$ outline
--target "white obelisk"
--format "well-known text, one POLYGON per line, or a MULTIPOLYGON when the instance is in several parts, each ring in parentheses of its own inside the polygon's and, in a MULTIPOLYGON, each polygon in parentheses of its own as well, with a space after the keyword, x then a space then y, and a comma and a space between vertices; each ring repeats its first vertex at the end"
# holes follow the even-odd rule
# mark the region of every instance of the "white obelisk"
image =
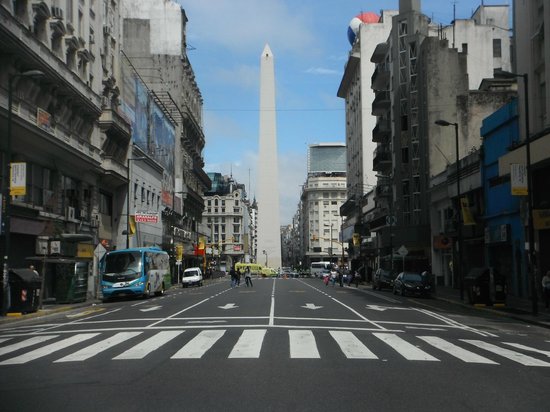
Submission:
POLYGON ((261 56, 260 69, 260 99, 259 140, 258 175, 256 190, 258 203, 257 238, 257 262, 263 265, 267 262, 267 266, 276 269, 281 267, 281 250, 279 204, 278 166, 276 122, 274 59, 270 46, 266 44, 261 56))

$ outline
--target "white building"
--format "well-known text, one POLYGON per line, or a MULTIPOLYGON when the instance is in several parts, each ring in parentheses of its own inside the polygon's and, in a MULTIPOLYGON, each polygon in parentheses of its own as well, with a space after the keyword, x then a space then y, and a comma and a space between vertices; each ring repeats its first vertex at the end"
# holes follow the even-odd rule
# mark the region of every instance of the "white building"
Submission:
POLYGON ((340 215, 340 207, 345 202, 347 193, 346 188, 346 146, 341 143, 324 143, 322 144, 310 145, 308 155, 308 176, 302 192, 301 199, 304 210, 301 216, 304 222, 303 229, 307 238, 305 245, 305 258, 308 262, 324 260, 330 260, 335 263, 341 261, 343 254, 343 245, 339 235, 342 222, 340 215))

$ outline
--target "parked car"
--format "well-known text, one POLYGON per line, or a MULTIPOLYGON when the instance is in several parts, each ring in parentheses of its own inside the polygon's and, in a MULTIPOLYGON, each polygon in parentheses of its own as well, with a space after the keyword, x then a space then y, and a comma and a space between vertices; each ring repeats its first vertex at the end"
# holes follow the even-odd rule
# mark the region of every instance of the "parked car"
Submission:
POLYGON ((194 285, 202 286, 203 282, 203 277, 201 269, 198 267, 192 267, 184 270, 182 280, 181 278, 182 287, 186 287, 194 285))
POLYGON ((397 275, 394 271, 393 271, 380 268, 376 270, 373 276, 372 285, 373 290, 385 288, 392 289, 393 287, 394 281, 397 275))
POLYGON ((401 272, 394 281, 393 288, 393 293, 403 295, 408 294, 420 296, 431 296, 432 288, 429 276, 422 276, 421 274, 414 272, 401 272))

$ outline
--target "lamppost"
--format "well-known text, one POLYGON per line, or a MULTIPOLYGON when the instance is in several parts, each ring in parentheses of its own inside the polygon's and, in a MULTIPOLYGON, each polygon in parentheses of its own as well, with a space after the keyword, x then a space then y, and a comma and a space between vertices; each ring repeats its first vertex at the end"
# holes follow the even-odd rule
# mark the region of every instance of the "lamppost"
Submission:
POLYGON ((462 263, 463 248, 462 229, 461 195, 460 188, 460 169, 459 148, 458 127, 458 123, 453 123, 443 120, 436 120, 434 124, 441 126, 454 126, 455 132, 456 169, 457 179, 456 183, 457 189, 457 209, 458 213, 457 220, 457 230, 458 262, 457 268, 460 287, 460 299, 464 301, 464 281, 462 263))
MULTIPOLYGON (((329 256, 329 260, 332 265, 333 249, 333 238, 332 234, 333 226, 332 221, 330 224, 330 243, 329 256)), ((329 225, 325 223, 324 225, 325 227, 329 227, 329 225)))
POLYGON ((126 231, 126 247, 128 250, 130 242, 129 239, 130 234, 129 230, 130 224, 130 193, 131 189, 130 172, 130 162, 132 161, 136 161, 145 160, 148 158, 146 157, 139 157, 135 158, 128 158, 127 161, 127 180, 128 184, 127 191, 127 208, 126 231))
POLYGON ((538 308, 536 288, 536 281, 534 239, 533 208, 533 199, 531 163, 530 142, 529 111, 528 73, 518 74, 501 70, 495 71, 495 77, 508 78, 516 78, 520 77, 523 78, 525 118, 525 137, 526 159, 527 198, 528 220, 528 255, 529 259, 528 266, 528 271, 530 278, 530 282, 532 294, 532 311, 533 315, 538 315, 538 308))
POLYGON ((268 254, 266 250, 263 250, 262 252, 265 256, 265 267, 268 267, 268 254))
MULTIPOLYGON (((7 300, 7 295, 6 295, 9 278, 9 265, 11 229, 10 225, 11 215, 11 196, 10 192, 11 174, 12 138, 12 107, 13 81, 19 77, 33 77, 35 78, 44 76, 43 72, 39 70, 29 70, 24 72, 10 75, 8 79, 8 105, 7 128, 7 141, 5 155, 5 159, 3 163, 3 180, 2 185, 4 209, 3 213, 4 239, 3 274, 2 284, 3 296, 3 306, 6 306, 7 300)), ((9 308, 5 307, 1 308, 3 314, 9 308)))

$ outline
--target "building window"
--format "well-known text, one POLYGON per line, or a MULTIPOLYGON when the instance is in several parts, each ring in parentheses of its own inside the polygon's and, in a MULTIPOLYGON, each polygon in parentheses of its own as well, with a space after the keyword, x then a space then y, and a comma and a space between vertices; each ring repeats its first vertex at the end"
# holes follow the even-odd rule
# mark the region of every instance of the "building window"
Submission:
POLYGON ((233 232, 235 233, 239 233, 240 231, 240 225, 233 225, 233 232))
POLYGON ((501 46, 501 39, 493 39, 493 57, 498 58, 502 57, 501 46))
POLYGON ((462 52, 465 54, 469 53, 468 52, 468 43, 462 43, 462 52))

